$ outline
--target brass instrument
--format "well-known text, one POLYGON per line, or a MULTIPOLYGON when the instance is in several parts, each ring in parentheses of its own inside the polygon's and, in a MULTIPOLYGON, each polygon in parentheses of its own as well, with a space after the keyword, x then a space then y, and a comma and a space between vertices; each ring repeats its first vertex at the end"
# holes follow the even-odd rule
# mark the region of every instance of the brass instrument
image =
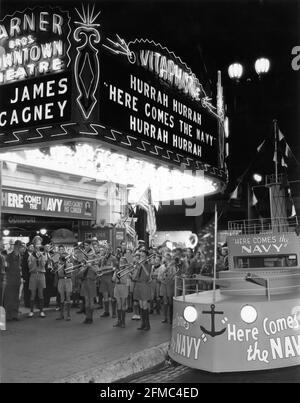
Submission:
POLYGON ((119 279, 129 274, 135 270, 137 264, 142 264, 146 262, 152 258, 154 255, 155 257, 155 253, 153 253, 146 258, 141 261, 131 264, 127 264, 121 267, 125 267, 125 268, 119 271, 116 275, 117 279, 119 279))
POLYGON ((97 278, 102 277, 104 275, 114 273, 114 272, 116 269, 111 266, 112 267, 107 267, 99 270, 97 273, 97 278))

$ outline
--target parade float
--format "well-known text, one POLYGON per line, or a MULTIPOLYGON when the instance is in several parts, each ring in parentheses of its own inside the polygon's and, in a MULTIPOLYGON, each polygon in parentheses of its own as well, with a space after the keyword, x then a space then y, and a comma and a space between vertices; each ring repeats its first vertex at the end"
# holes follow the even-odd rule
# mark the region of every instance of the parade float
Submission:
POLYGON ((265 185, 269 191, 271 217, 267 219, 247 220, 229 222, 227 242, 228 250, 228 270, 216 272, 217 214, 215 214, 215 237, 214 276, 209 279, 213 289, 206 291, 200 291, 200 283, 208 279, 198 274, 192 278, 176 278, 172 335, 169 352, 170 357, 177 362, 190 367, 217 373, 226 372, 263 370, 300 365, 300 240, 298 219, 296 215, 287 216, 284 175, 278 174, 276 165, 275 174, 266 176, 265 185))

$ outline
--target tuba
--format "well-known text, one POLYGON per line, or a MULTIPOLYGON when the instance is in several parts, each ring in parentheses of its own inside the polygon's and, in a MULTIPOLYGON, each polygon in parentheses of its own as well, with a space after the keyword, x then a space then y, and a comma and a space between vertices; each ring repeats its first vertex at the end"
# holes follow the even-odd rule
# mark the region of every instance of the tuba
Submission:
POLYGON ((187 247, 189 247, 193 249, 195 249, 199 241, 198 236, 194 233, 192 233, 188 239, 187 243, 187 247))

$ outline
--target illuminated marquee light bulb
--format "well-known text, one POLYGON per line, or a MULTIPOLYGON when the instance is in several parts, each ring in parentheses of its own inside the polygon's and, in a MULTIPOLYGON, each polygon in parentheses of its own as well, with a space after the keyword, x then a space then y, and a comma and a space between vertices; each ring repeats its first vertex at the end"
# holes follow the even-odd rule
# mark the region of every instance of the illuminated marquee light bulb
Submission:
POLYGON ((244 322, 250 324, 255 322, 257 318, 258 315, 256 310, 253 306, 249 305, 246 305, 242 307, 241 312, 241 317, 244 322))

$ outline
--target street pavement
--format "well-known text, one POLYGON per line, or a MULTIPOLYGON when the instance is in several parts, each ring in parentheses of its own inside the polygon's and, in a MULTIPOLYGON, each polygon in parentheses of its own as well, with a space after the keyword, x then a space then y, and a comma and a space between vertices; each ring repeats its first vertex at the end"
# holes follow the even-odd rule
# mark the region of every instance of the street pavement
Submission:
POLYGON ((182 365, 171 365, 169 366, 163 366, 154 370, 145 371, 143 374, 133 376, 121 381, 125 383, 176 383, 180 384, 193 383, 300 383, 300 366, 279 369, 266 371, 240 372, 215 374, 186 367, 182 365))
POLYGON ((95 310, 94 325, 83 325, 84 316, 76 314, 76 309, 72 309, 72 318, 71 322, 63 321, 56 321, 59 312, 47 311, 47 317, 43 319, 37 316, 31 319, 24 317, 18 322, 7 322, 7 331, 0 331, 0 382, 5 383, 45 383, 57 381, 72 375, 127 356, 131 354, 160 344, 169 341, 171 332, 171 326, 161 323, 162 315, 150 315, 151 330, 146 332, 136 330, 141 321, 131 321, 132 314, 127 314, 126 321, 126 329, 112 328, 116 320, 111 318, 100 318, 101 310, 95 310))

